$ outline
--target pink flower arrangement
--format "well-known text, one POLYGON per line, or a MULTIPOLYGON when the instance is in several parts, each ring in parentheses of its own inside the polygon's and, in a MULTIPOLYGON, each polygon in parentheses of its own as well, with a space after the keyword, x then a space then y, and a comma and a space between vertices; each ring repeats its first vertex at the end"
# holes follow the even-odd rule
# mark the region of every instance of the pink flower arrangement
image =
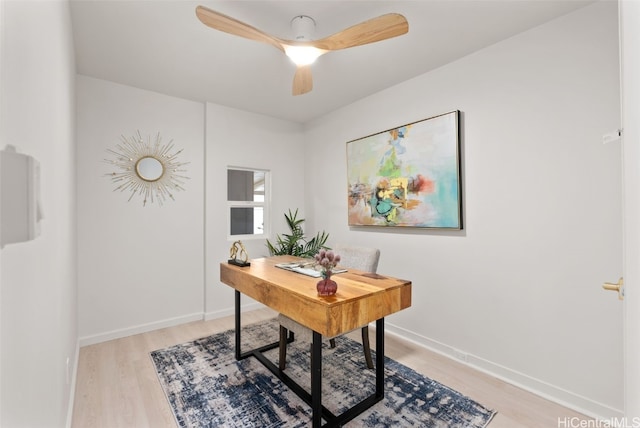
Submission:
POLYGON ((327 278, 331 276, 332 270, 340 261, 340 255, 336 254, 330 250, 321 249, 314 257, 317 265, 318 265, 322 268, 321 271, 323 278, 327 278))

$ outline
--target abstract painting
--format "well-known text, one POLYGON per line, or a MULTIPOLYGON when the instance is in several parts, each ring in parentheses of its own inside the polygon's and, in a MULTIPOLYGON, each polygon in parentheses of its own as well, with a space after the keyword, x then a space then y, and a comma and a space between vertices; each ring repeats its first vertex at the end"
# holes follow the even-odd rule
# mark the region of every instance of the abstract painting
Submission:
POLYGON ((462 230, 462 214, 459 125, 459 110, 443 114, 348 142, 347 148, 348 196, 348 214, 349 226, 387 226, 462 230))

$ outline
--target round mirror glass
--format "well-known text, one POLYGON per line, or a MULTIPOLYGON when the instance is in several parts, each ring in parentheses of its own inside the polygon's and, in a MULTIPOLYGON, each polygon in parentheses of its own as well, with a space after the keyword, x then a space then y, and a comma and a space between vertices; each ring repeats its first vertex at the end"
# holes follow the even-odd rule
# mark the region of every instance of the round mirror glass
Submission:
POLYGON ((142 157, 136 164, 136 171, 139 177, 146 181, 155 181, 161 178, 164 172, 164 169, 162 163, 154 157, 142 157))

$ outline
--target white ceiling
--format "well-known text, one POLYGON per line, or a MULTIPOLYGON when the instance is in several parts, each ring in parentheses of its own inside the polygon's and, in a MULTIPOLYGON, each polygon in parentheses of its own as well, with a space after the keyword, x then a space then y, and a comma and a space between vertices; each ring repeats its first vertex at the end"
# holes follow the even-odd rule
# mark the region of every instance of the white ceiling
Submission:
POLYGON ((495 0, 329 1, 300 1, 82 0, 70 0, 78 73, 191 100, 206 101, 303 123, 374 93, 434 69, 480 49, 586 5, 593 1, 565 0, 495 0), (319 58, 313 66, 314 90, 296 98, 290 94, 295 67, 286 56, 272 46, 223 33, 207 27, 196 18, 195 9, 199 4, 233 17, 280 38, 291 39, 290 20, 297 15, 308 15, 316 20, 316 39, 385 13, 394 12, 403 14, 409 22, 409 34, 381 42, 329 53, 319 58))

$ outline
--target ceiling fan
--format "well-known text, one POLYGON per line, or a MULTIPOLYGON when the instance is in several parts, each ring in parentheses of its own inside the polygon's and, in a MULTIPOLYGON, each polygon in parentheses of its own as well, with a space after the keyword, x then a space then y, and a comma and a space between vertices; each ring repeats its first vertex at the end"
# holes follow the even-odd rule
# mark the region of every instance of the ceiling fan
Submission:
POLYGON ((316 40, 308 40, 308 32, 316 26, 312 18, 303 15, 295 17, 292 21, 292 26, 300 32, 296 36, 296 40, 286 40, 273 36, 235 19, 200 5, 196 9, 196 15, 201 22, 210 27, 223 32, 272 45, 291 58, 297 67, 293 82, 292 95, 300 95, 310 92, 313 87, 312 75, 310 65, 320 56, 328 52, 373 43, 402 35, 408 32, 408 23, 404 16, 394 13, 387 14, 362 22, 324 38, 316 40))

